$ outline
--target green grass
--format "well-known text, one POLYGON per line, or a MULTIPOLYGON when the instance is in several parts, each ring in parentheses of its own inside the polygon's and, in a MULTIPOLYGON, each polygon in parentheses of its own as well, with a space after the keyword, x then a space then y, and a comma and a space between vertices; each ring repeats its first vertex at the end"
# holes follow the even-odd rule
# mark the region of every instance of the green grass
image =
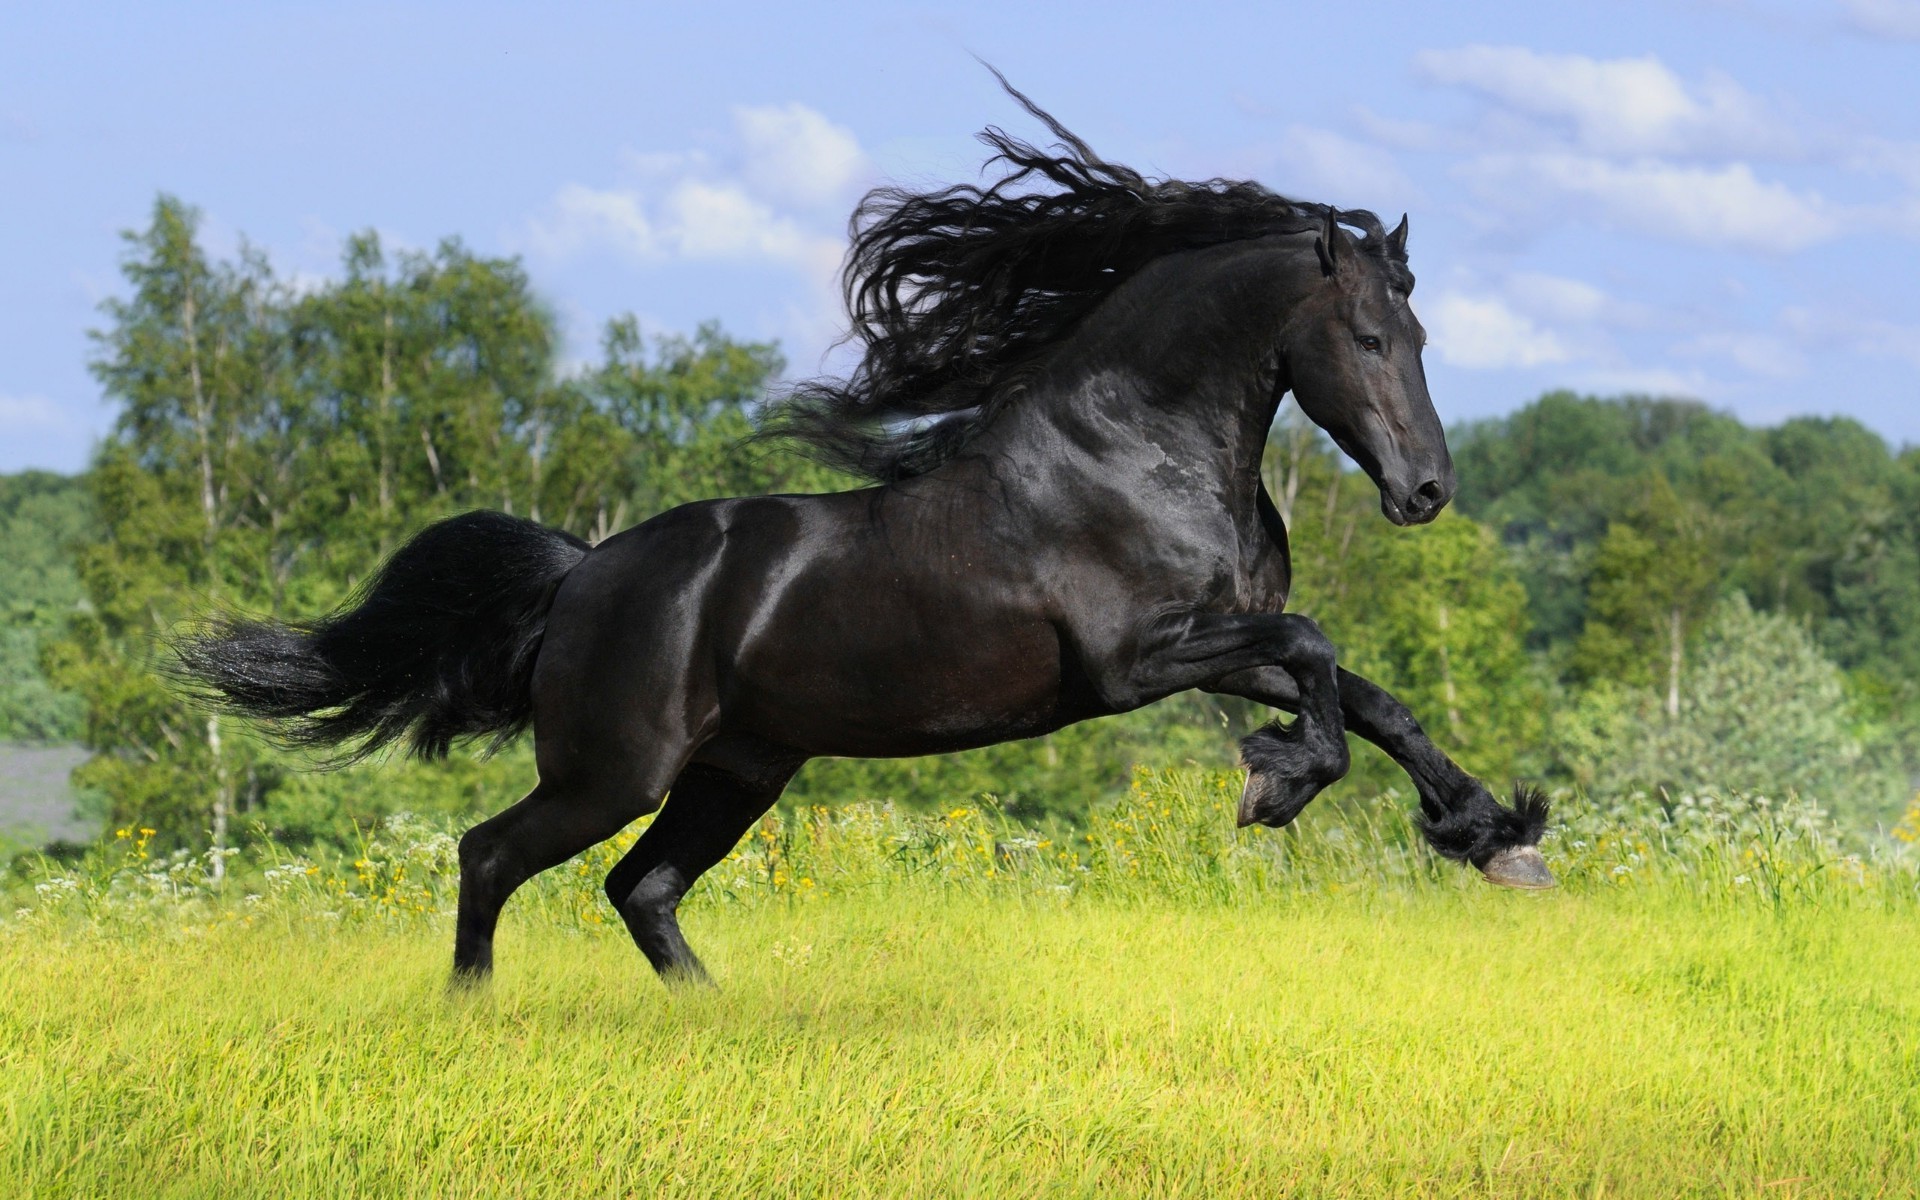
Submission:
POLYGON ((1906 1196, 1920 1177, 1920 972, 1911 874, 1888 867, 1837 870, 1801 841, 1734 834, 1648 856, 1626 873, 1590 860, 1597 825, 1553 851, 1568 887, 1542 896, 1497 892, 1405 845, 1394 829, 1333 821, 1287 838, 1217 829, 1221 782, 1163 778, 1068 854, 995 850, 979 813, 918 822, 869 814, 773 824, 688 911, 686 926, 723 988, 668 993, 585 899, 596 868, 563 869, 508 910, 496 982, 482 994, 451 998, 443 989, 450 939, 440 878, 392 884, 395 868, 439 854, 368 856, 349 882, 299 869, 236 889, 262 899, 132 889, 125 864, 101 881, 50 889, 0 928, 0 1179, 22 1196, 1428 1196, 1906 1196), (1753 882, 1768 853, 1779 885, 1753 882))

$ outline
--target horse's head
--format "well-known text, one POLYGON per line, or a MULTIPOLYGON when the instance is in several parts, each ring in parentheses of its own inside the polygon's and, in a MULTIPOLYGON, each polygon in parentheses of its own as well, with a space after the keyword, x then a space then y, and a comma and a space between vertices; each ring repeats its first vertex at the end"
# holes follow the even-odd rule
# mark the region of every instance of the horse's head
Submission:
POLYGON ((1406 218, 1372 254, 1342 228, 1331 209, 1315 244, 1322 279, 1297 307, 1283 334, 1283 352, 1291 386, 1301 409, 1377 483, 1384 514, 1397 525, 1431 521, 1455 494, 1455 475, 1440 422, 1430 401, 1421 358, 1426 335, 1408 305, 1411 276, 1405 269, 1406 218))

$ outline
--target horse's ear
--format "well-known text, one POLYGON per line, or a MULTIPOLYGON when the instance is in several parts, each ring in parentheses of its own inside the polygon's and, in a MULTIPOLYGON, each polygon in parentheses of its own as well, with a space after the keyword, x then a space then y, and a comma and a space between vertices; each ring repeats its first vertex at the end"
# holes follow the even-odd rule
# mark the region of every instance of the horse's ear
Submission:
POLYGON ((1336 248, 1341 240, 1335 209, 1330 205, 1326 208, 1323 228, 1315 243, 1315 250, 1320 262, 1323 276, 1330 277, 1336 273, 1338 260, 1336 248))
POLYGON ((1404 213, 1402 220, 1386 238, 1385 249, 1388 256, 1397 261, 1404 263, 1407 258, 1408 217, 1404 213))

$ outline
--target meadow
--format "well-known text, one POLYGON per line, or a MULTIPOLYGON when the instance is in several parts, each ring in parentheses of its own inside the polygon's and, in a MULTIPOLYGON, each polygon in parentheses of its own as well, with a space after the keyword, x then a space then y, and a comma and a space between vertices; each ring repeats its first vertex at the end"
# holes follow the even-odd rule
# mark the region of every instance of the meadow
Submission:
POLYGON ((1229 817, 1238 777, 1187 770, 1139 775, 1128 797, 1075 831, 1023 829, 988 806, 920 816, 881 806, 776 813, 694 893, 685 924, 721 987, 669 992, 652 978, 597 891, 618 841, 531 884, 507 910, 495 982, 475 994, 448 994, 452 837, 402 817, 371 832, 359 856, 335 864, 262 849, 233 857, 216 883, 205 855, 160 857, 137 826, 77 863, 21 863, 0 930, 0 1179, 21 1196, 1222 1196, 1908 1196, 1920 1178, 1919 876, 1909 840, 1849 853, 1814 811, 1743 796, 1597 806, 1567 798, 1546 848, 1564 887, 1541 896, 1499 892, 1421 848, 1396 804, 1310 810, 1295 830, 1236 832, 1229 817))

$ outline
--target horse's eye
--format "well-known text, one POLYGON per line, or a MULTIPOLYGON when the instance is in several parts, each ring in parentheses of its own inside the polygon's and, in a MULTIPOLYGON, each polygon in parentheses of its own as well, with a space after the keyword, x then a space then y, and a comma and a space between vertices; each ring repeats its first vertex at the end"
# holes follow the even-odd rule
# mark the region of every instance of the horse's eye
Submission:
POLYGON ((1360 335, 1356 339, 1359 346, 1364 350, 1371 353, 1379 353, 1382 348, 1382 343, 1379 337, 1371 335, 1360 335))

